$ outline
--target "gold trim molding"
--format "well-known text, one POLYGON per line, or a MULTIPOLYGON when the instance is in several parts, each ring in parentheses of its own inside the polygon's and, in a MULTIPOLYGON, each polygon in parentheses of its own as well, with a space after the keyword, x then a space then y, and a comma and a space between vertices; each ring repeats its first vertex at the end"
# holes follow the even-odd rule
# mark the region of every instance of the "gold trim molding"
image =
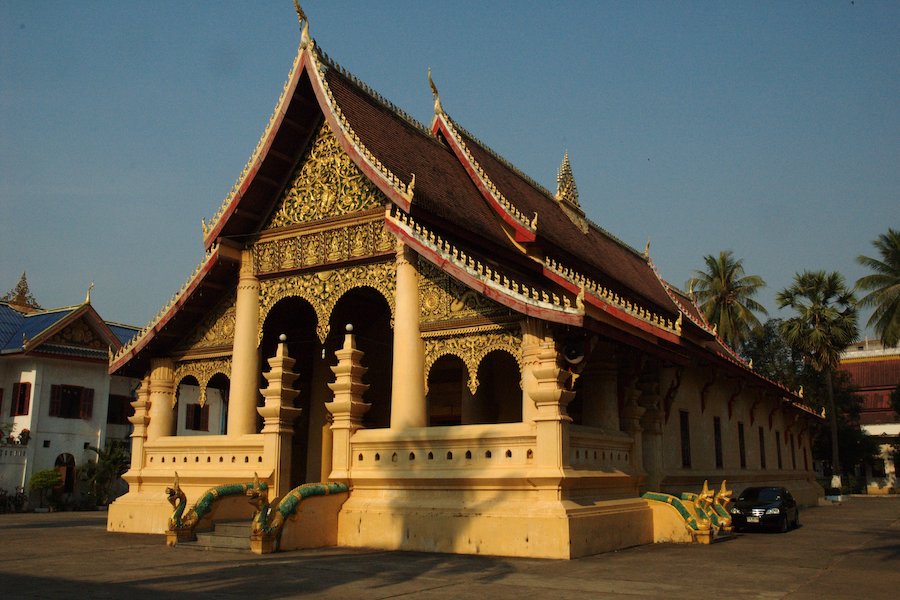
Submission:
POLYGON ((200 405, 205 405, 206 401, 206 390, 209 382, 216 374, 222 374, 231 379, 231 358, 221 358, 209 360, 198 360, 178 363, 174 372, 174 380, 176 388, 185 377, 192 376, 197 380, 200 389, 199 402, 200 405))
POLYGON ((479 387, 478 372, 481 363, 487 355, 495 351, 502 351, 508 353, 516 360, 521 373, 523 372, 522 339, 520 332, 497 326, 473 333, 469 328, 462 331, 443 332, 437 335, 433 335, 423 340, 425 348, 425 387, 427 393, 430 370, 437 360, 444 356, 451 355, 460 358, 465 365, 469 376, 468 381, 469 391, 474 395, 479 387))

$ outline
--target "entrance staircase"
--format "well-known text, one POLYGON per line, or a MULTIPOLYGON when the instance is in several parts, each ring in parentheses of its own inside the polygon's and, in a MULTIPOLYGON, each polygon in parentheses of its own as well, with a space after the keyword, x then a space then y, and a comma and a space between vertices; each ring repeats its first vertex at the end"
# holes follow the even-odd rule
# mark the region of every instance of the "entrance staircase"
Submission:
POLYGON ((247 552, 250 548, 250 523, 247 519, 243 521, 226 521, 214 523, 212 530, 196 533, 196 541, 179 543, 178 547, 199 550, 213 550, 237 552, 247 552))

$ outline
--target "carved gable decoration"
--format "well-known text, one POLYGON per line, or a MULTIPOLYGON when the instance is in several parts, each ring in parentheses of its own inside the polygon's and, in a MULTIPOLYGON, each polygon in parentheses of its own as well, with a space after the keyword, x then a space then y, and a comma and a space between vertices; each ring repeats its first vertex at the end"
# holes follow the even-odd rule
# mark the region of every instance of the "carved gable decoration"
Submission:
POLYGON ((384 206, 388 202, 381 192, 358 168, 344 151, 327 125, 323 123, 313 142, 305 154, 282 195, 266 229, 288 226, 361 211, 384 206))
POLYGON ((108 346, 83 319, 79 319, 62 330, 49 339, 46 343, 53 345, 73 346, 107 351, 108 346))
POLYGON ((513 316, 512 311, 467 287, 433 265, 425 259, 420 257, 418 267, 421 274, 420 284, 421 319, 423 323, 436 322, 485 317, 493 318, 513 316))
POLYGON ((221 300, 194 329, 179 347, 182 352, 222 347, 227 348, 230 354, 233 343, 235 320, 235 296, 233 292, 221 300))

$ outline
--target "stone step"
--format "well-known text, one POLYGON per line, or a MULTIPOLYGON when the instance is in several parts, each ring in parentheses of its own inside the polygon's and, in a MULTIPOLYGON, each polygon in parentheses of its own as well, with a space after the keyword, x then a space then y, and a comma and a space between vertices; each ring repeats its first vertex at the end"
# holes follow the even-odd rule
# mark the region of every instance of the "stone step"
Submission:
POLYGON ((182 543, 178 545, 190 549, 236 551, 245 551, 249 549, 250 523, 245 521, 225 522, 215 523, 213 530, 196 533, 197 541, 182 543))

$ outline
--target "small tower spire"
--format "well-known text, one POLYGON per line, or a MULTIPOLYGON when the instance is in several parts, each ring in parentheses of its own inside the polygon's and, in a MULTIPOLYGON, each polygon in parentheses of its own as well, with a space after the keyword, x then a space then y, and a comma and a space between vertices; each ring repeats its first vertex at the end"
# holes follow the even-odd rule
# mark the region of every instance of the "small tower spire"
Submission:
POLYGON ((580 209, 577 187, 571 167, 567 151, 566 149, 563 160, 558 172, 557 179, 557 190, 556 197, 558 201, 565 202, 580 209))
POLYGON ((0 301, 4 301, 16 308, 21 312, 29 312, 33 310, 40 310, 41 306, 36 301, 28 286, 26 272, 23 271, 19 281, 15 287, 2 297, 0 297, 0 301))

